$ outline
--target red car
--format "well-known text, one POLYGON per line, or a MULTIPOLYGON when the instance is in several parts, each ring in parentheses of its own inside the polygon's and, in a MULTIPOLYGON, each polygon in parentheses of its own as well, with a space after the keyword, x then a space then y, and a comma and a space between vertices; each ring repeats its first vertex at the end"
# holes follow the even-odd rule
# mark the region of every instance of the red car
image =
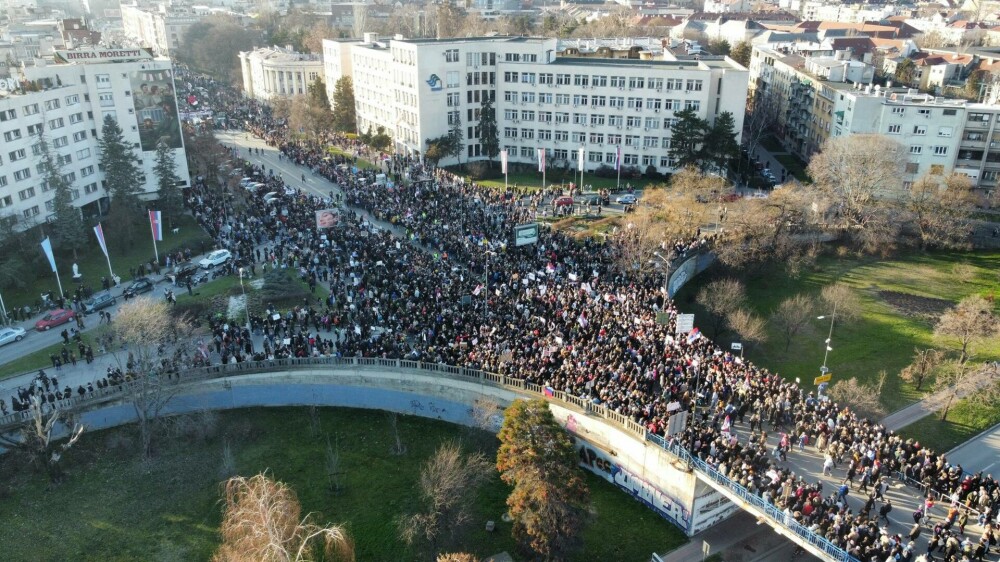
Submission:
POLYGON ((573 197, 567 196, 557 198, 554 202, 554 206, 572 206, 575 202, 573 197))
POLYGON ((75 318, 75 312, 71 310, 61 309, 55 309, 46 314, 43 318, 36 322, 35 326, 36 330, 43 331, 51 329, 53 327, 69 322, 75 318))

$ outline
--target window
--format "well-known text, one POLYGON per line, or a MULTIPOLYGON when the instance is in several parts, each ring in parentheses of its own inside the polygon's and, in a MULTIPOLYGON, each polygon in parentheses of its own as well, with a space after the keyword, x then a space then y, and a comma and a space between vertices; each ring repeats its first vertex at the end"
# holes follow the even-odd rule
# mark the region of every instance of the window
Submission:
POLYGON ((519 80, 519 72, 512 72, 508 71, 504 73, 504 82, 511 83, 517 83, 519 80))
POLYGON ((969 113, 967 119, 969 121, 981 122, 986 123, 990 121, 990 114, 986 113, 969 113))
POLYGON ((917 115, 925 118, 929 118, 931 114, 931 109, 922 108, 917 110, 917 115))
POLYGON ((537 138, 540 140, 545 140, 547 141, 552 139, 552 131, 547 129, 539 129, 537 138))
POLYGON ((39 124, 31 125, 27 126, 27 131, 30 136, 41 134, 43 130, 43 126, 40 122, 39 124))
POLYGON ((603 126, 605 123, 605 116, 602 114, 592 114, 590 117, 590 126, 603 126))
POLYGON ((534 129, 530 129, 526 128, 521 130, 521 138, 524 139, 534 139, 534 129))
POLYGON ((518 113, 516 109, 506 109, 504 112, 504 120, 513 120, 518 118, 518 113))
POLYGON ((591 96, 591 106, 596 107, 605 107, 607 104, 607 100, 606 96, 591 96))
POLYGON ((603 162, 603 153, 599 152, 594 152, 592 151, 588 153, 588 161, 594 163, 599 163, 603 162))
POLYGON ((921 154, 922 152, 922 146, 920 145, 910 145, 909 149, 909 153, 912 154, 921 154))
POLYGON ((64 147, 68 145, 68 141, 66 136, 62 136, 64 137, 59 137, 53 140, 53 146, 56 148, 60 148, 64 147))
POLYGON ((700 111, 700 101, 696 100, 685 100, 684 107, 685 110, 689 110, 700 111))
POLYGON ((901 107, 893 107, 892 110, 892 114, 895 115, 900 115, 900 116, 905 114, 905 108, 901 107))
POLYGON ((617 145, 622 143, 622 135, 615 133, 613 134, 607 134, 607 142, 610 144, 617 145))
POLYGON ((452 93, 448 93, 446 97, 446 105, 449 107, 456 107, 460 105, 460 93, 456 92, 452 93))
POLYGON ((13 175, 16 181, 21 181, 30 178, 31 176, 30 168, 26 168, 18 171, 15 171, 13 175))
POLYGON ((587 124, 587 114, 581 113, 573 113, 573 124, 587 124))
POLYGON ((4 197, 0 197, 0 208, 4 208, 12 205, 13 204, 12 197, 10 196, 6 196, 4 197))
POLYGON ((660 158, 660 167, 669 168, 670 168, 674 167, 674 163, 671 161, 669 157, 665 156, 660 158))
POLYGON ((586 140, 586 133, 580 132, 573 132, 571 136, 573 143, 584 143, 586 140))
POLYGON ((662 101, 658 98, 646 98, 646 107, 655 111, 659 111, 662 106, 662 101))
POLYGON ((629 77, 628 82, 628 86, 630 89, 641 88, 645 88, 645 79, 642 77, 629 77))
POLYGON ((515 127, 505 127, 504 132, 504 138, 516 138, 519 130, 515 127))
POLYGON ((608 83, 607 76, 599 75, 593 75, 591 83, 593 87, 606 87, 608 83))
POLYGON ((553 103, 553 94, 549 93, 538 93, 538 99, 539 103, 545 104, 549 104, 553 103))
POLYGON ((24 113, 26 115, 33 115, 39 113, 39 107, 37 103, 33 104, 30 104, 23 107, 24 113))
MULTIPOLYGON (((982 175, 982 180, 987 181, 995 182, 1000 176, 1000 171, 994 170, 985 170, 982 175)), ((0 207, 2 207, 2 202, 0 202, 0 207)))
POLYGON ((70 95, 65 98, 66 105, 68 106, 75 105, 79 103, 79 96, 77 95, 70 95))
POLYGON ((5 132, 4 137, 5 141, 10 142, 22 138, 22 135, 20 129, 13 129, 15 130, 5 132))
POLYGON ((966 132, 964 136, 964 140, 975 141, 985 141, 985 134, 981 132, 966 132))
POLYGON ((72 162, 72 156, 70 155, 58 155, 57 157, 57 161, 59 165, 66 165, 72 162))
POLYGON ((658 148, 659 144, 659 137, 647 137, 649 136, 643 138, 643 146, 647 148, 658 148))
POLYGON ((98 188, 96 183, 92 183, 87 185, 84 187, 84 193, 87 194, 91 194, 96 192, 98 188))
POLYGON ((570 94, 555 94, 555 104, 570 104, 570 94))
POLYGON ((73 134, 73 138, 74 142, 78 142, 86 140, 87 136, 85 131, 80 131, 73 134))
POLYGON ((38 156, 42 155, 42 145, 41 143, 37 143, 32 145, 32 152, 34 156, 38 156))
POLYGON ((48 121, 48 126, 50 130, 61 128, 65 125, 63 118, 57 118, 48 121))
POLYGON ((589 97, 586 95, 573 94, 573 105, 576 106, 580 105, 584 106, 588 105, 589 97))
POLYGON ((45 110, 49 111, 57 109, 61 107, 61 105, 58 99, 51 99, 53 100, 48 100, 44 102, 44 106, 45 110))
POLYGON ((647 81, 647 86, 649 89, 653 89, 658 91, 663 89, 663 78, 649 78, 647 81))
POLYGON ((26 151, 23 149, 18 149, 8 153, 9 160, 12 162, 26 158, 26 151))
POLYGON ((948 154, 948 146, 933 146, 933 154, 936 156, 943 156, 948 154))
POLYGON ((624 144, 629 147, 638 146, 640 138, 638 135, 625 135, 625 140, 624 144))
POLYGON ((19 191, 18 195, 21 201, 24 201, 31 198, 35 196, 35 189, 32 187, 19 191))
POLYGON ((639 127, 641 123, 641 117, 631 115, 626 117, 626 126, 630 128, 635 127, 639 127))
POLYGON ((614 96, 609 97, 609 106, 613 108, 620 109, 624 107, 625 101, 624 97, 614 96))
POLYGON ((913 128, 912 134, 917 135, 926 135, 927 127, 924 125, 915 125, 913 128))
POLYGON ((576 86, 580 86, 585 87, 589 86, 589 82, 590 78, 589 75, 573 75, 574 80, 573 84, 576 86))
POLYGON ((458 49, 449 49, 445 51, 445 59, 447 63, 459 62, 459 53, 458 49))
POLYGON ((564 131, 556 130, 554 133, 554 141, 567 141, 569 137, 568 132, 564 131))
POLYGON ((77 113, 72 115, 69 117, 70 124, 74 124, 82 122, 83 118, 83 114, 81 113, 77 113))
POLYGON ((613 87, 623 88, 626 83, 624 76, 610 76, 610 86, 613 87))
POLYGON ((653 166, 655 165, 655 156, 651 155, 643 155, 642 160, 642 164, 644 167, 653 166))
POLYGON ((552 112, 546 111, 539 111, 538 114, 538 121, 548 123, 552 123, 552 112))
POLYGON ((550 85, 554 83, 554 75, 551 73, 538 73, 538 83, 541 84, 550 85))
POLYGON ((685 86, 686 91, 701 91, 703 82, 702 80, 688 79, 687 78, 685 86))
POLYGON ((111 87, 111 82, 109 74, 96 74, 95 78, 97 85, 97 87, 102 89, 111 87))
POLYGON ((447 122, 449 126, 454 125, 460 123, 460 111, 449 111, 447 115, 447 122))
POLYGON ((664 90, 681 90, 683 83, 683 79, 677 78, 667 78, 664 83, 664 90))
POLYGON ((638 155, 634 154, 623 154, 622 161, 623 159, 623 164, 628 165, 637 165, 639 160, 638 159, 638 155))
POLYGON ((556 85, 569 85, 571 82, 571 75, 567 74, 556 74, 556 85))
POLYGON ((590 133, 589 138, 589 142, 592 144, 603 144, 604 140, 604 134, 598 133, 590 133))
POLYGON ((520 156, 523 158, 530 158, 535 159, 534 147, 520 147, 520 156))
POLYGON ((66 182, 71 184, 71 183, 75 182, 76 178, 76 174, 75 172, 72 172, 62 175, 62 179, 66 182))
POLYGON ((608 125, 617 127, 621 127, 623 123, 623 116, 618 115, 616 116, 608 116, 608 125))
POLYGON ((560 124, 565 124, 569 123, 569 113, 563 112, 555 112, 555 123, 560 124))
POLYGON ((536 98, 535 92, 521 92, 521 101, 524 103, 534 103, 536 98))
POLYGON ((939 127, 938 134, 939 137, 951 137, 953 134, 954 127, 939 127))
POLYGON ((891 134, 899 134, 901 131, 901 125, 897 124, 893 124, 895 125, 889 125, 887 133, 891 134))
POLYGON ((0 110, 0 122, 16 119, 16 110, 12 109, 7 110, 0 110))
POLYGON ((23 211, 23 216, 26 218, 30 218, 36 216, 40 214, 40 210, 38 206, 35 206, 30 208, 23 211))
POLYGON ((930 167, 930 174, 935 175, 942 175, 944 172, 944 166, 940 164, 932 164, 930 167))
POLYGON ((957 115, 957 110, 955 109, 944 109, 943 111, 943 115, 946 116, 953 116, 957 115))
POLYGON ((521 112, 521 119, 525 121, 535 121, 535 111, 531 110, 525 110, 521 112))

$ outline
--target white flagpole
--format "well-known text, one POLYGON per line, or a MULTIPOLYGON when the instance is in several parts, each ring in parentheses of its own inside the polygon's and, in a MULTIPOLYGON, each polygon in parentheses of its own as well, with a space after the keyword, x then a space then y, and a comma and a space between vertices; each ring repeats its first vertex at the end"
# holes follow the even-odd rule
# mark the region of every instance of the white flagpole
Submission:
MULTIPOLYGON (((154 248, 154 254, 156 259, 156 263, 159 264, 158 253, 156 242, 156 233, 152 227, 152 215, 149 214, 152 212, 147 209, 147 217, 150 221, 151 230, 151 234, 154 248)), ((160 227, 162 230, 162 225, 160 227)))
POLYGON ((0 312, 3 316, 3 325, 10 325, 10 320, 7 314, 3 299, 1 294, 0 296, 0 312))
POLYGON ((60 297, 64 298, 64 294, 63 289, 61 285, 61 281, 57 270, 55 271, 54 271, 57 281, 57 285, 60 293, 60 297))
POLYGON ((622 160, 621 153, 621 149, 620 144, 617 148, 616 155, 617 178, 616 187, 616 191, 620 191, 620 174, 622 165, 621 158, 622 160))

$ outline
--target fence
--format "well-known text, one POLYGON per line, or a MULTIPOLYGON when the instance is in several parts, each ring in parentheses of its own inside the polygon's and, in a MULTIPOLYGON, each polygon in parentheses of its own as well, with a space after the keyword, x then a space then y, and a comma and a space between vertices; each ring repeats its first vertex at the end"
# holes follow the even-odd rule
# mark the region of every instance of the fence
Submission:
MULTIPOLYGON (((811 545, 837 562, 858 562, 844 550, 785 515, 781 510, 720 473, 707 463, 692 455, 676 442, 648 432, 644 426, 628 417, 598 404, 555 390, 546 391, 543 387, 504 375, 442 364, 436 364, 405 360, 355 357, 331 358, 295 358, 245 362, 233 364, 195 368, 165 383, 180 386, 211 380, 251 374, 312 369, 319 367, 348 368, 366 367, 400 369, 437 373, 459 380, 471 381, 520 393, 526 392, 578 408, 586 413, 598 416, 642 441, 654 444, 686 463, 717 489, 723 488, 755 513, 786 529, 804 543, 811 545)), ((58 407, 64 410, 81 410, 120 399, 126 399, 130 394, 143 391, 143 382, 132 382, 103 388, 87 394, 60 401, 58 407)), ((29 412, 19 412, 0 417, 0 432, 7 432, 25 423, 31 417, 29 412)))

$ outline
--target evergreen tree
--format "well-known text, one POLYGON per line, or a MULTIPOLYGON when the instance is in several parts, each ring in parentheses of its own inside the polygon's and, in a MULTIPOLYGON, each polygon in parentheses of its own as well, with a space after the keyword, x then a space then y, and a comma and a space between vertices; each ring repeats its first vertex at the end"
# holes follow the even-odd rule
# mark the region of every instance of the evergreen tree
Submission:
POLYGON ((752 55, 752 46, 749 42, 744 40, 739 42, 730 49, 729 56, 734 60, 745 67, 749 67, 750 62, 752 55))
POLYGON ((715 122, 705 133, 703 166, 716 169, 724 176, 730 160, 738 156, 739 145, 736 139, 735 121, 731 112, 724 112, 716 118, 715 122))
POLYGON ((458 164, 461 168, 461 158, 462 154, 465 149, 464 138, 464 134, 460 117, 460 113, 455 111, 450 130, 448 135, 451 139, 451 151, 448 156, 453 156, 458 159, 458 164))
POLYGON ((166 218, 167 224, 171 227, 183 212, 183 196, 178 185, 181 181, 176 172, 176 167, 173 150, 165 143, 161 141, 157 146, 154 169, 154 173, 157 180, 158 207, 166 218))
POLYGON ((496 111, 493 104, 493 100, 487 95, 481 103, 480 118, 479 124, 480 132, 480 140, 483 154, 487 156, 491 164, 500 152, 500 147, 499 134, 496 117, 496 111))
POLYGON ((62 164, 59 160, 59 155, 51 150, 43 135, 40 139, 42 158, 41 163, 43 171, 42 176, 50 191, 54 191, 53 203, 53 217, 50 221, 50 230, 54 247, 61 250, 72 250, 74 259, 78 259, 78 252, 83 246, 86 241, 86 227, 83 221, 80 209, 73 204, 71 185, 64 177, 62 164))
POLYGON ((135 228, 142 216, 142 203, 138 195, 144 191, 142 173, 138 165, 138 159, 135 155, 132 148, 124 139, 122 131, 115 119, 108 115, 104 120, 101 137, 99 141, 100 165, 104 172, 106 190, 110 198, 109 218, 122 230, 121 238, 129 243, 121 246, 123 252, 135 241, 135 228))
POLYGON ((349 76, 344 76, 337 81, 334 92, 332 113, 333 127, 337 132, 352 133, 357 132, 355 100, 352 78, 349 76))
POLYGON ((701 167, 702 154, 701 149, 708 126, 706 121, 698 117, 694 109, 689 108, 675 113, 677 122, 673 125, 669 153, 670 158, 674 160, 677 168, 683 168, 689 166, 696 166, 701 167))

